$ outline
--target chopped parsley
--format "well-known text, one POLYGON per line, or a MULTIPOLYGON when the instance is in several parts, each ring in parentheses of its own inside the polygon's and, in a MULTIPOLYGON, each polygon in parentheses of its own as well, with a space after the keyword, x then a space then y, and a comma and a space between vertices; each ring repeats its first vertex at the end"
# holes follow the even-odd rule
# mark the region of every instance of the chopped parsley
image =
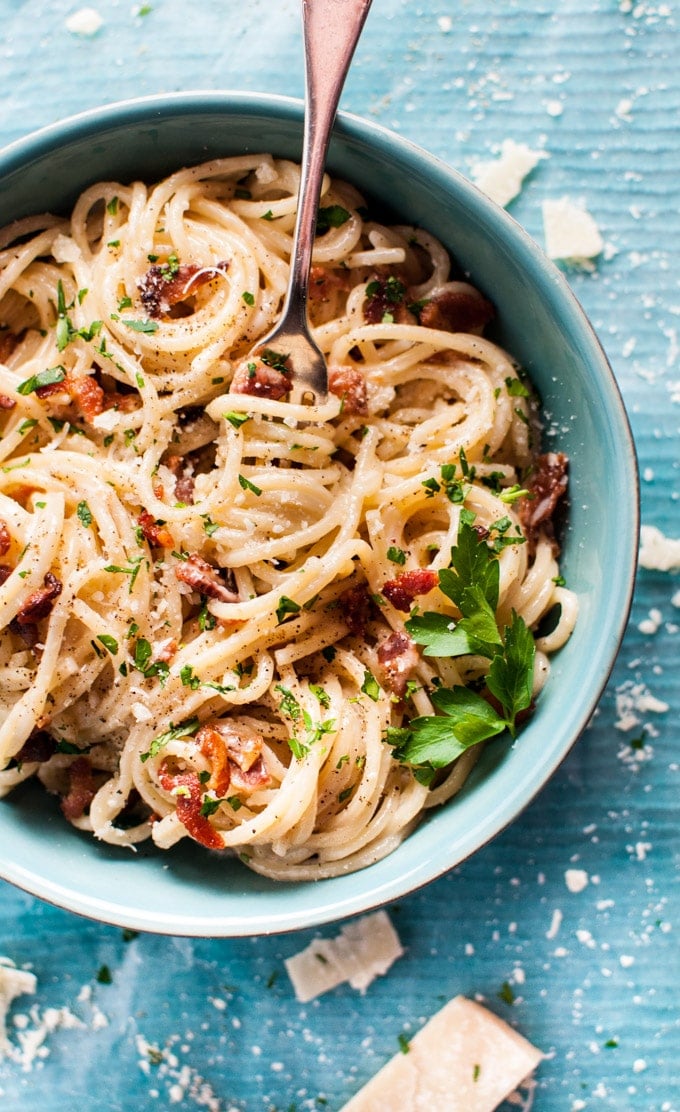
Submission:
POLYGON ((175 726, 171 723, 169 729, 155 738, 151 743, 148 751, 140 755, 140 760, 145 763, 149 758, 157 756, 160 751, 170 742, 181 738, 193 736, 199 728, 200 723, 197 717, 193 717, 175 726))
POLYGON ((63 382, 66 377, 66 372, 64 366, 58 365, 39 372, 28 379, 19 384, 16 391, 23 396, 27 396, 39 389, 45 386, 57 384, 63 382))
POLYGON ((351 213, 340 205, 334 204, 319 209, 317 214, 316 229, 316 235, 320 236, 326 233, 332 228, 336 228, 340 227, 350 219, 351 213))
POLYGON ((362 693, 366 694, 372 701, 376 702, 379 700, 381 691, 379 683, 369 669, 365 669, 364 674, 364 679, 361 688, 362 693))
POLYGON ((278 624, 282 624, 288 617, 299 613, 302 607, 294 600, 284 595, 280 597, 276 610, 278 624))
POLYGON ((406 554, 404 550, 395 546, 390 546, 387 551, 387 559, 398 565, 403 566, 406 561, 406 554))
POLYGON ((239 473, 238 478, 239 484, 243 490, 252 492, 254 494, 259 497, 262 493, 262 489, 260 488, 249 480, 243 475, 239 473))
POLYGON ((81 523, 85 528, 89 528, 92 524, 93 518, 92 514, 87 502, 83 500, 78 503, 77 508, 77 515, 81 523))

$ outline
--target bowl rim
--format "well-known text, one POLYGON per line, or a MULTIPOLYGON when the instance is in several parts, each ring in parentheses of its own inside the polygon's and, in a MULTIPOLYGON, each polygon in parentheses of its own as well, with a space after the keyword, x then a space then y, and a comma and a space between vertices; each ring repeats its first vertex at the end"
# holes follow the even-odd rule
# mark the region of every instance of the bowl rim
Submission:
MULTIPOLYGON (((447 858, 442 852, 434 862, 422 861, 406 871, 388 873, 386 880, 375 873, 381 862, 352 874, 356 878, 373 876, 351 893, 337 900, 321 897, 300 909, 282 910, 281 900, 276 915, 266 911, 219 918, 189 912, 172 916, 126 906, 124 896, 118 901, 103 900, 72 886, 68 887, 0 857, 0 877, 34 896, 91 919, 159 934, 204 937, 230 937, 274 934, 313 927, 367 911, 414 892, 453 869, 494 838, 520 815, 547 783, 582 734, 608 683, 628 622, 635 583, 640 522, 640 487, 635 444, 619 386, 601 342, 563 272, 545 255, 541 247, 511 215, 491 201, 460 172, 419 145, 376 122, 342 110, 337 115, 334 132, 340 137, 373 143, 386 155, 386 146, 401 159, 415 158, 428 172, 449 181, 463 206, 501 227, 505 239, 529 256, 542 284, 567 308, 570 321, 586 342, 614 410, 616 429, 632 483, 626 570, 622 576, 621 607, 611 625, 608 649, 603 655, 599 677, 570 730, 570 740, 541 765, 540 775, 530 784, 523 782, 486 815, 463 850, 447 858)), ((246 113, 269 119, 303 120, 304 104, 299 99, 273 94, 234 90, 195 90, 123 99, 73 114, 12 141, 0 150, 0 178, 42 159, 75 141, 101 131, 181 116, 246 113)), ((333 879, 317 881, 313 887, 320 893, 333 879)), ((286 882, 273 882, 283 892, 293 890, 286 882)))

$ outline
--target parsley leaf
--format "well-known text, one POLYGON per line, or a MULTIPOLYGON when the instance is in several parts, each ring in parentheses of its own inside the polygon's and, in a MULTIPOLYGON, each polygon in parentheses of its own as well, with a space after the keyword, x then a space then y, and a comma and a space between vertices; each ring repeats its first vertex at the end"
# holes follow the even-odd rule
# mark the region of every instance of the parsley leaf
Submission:
POLYGON ((200 723, 197 717, 193 717, 175 726, 171 723, 169 729, 155 738, 151 743, 148 751, 140 755, 140 759, 143 763, 150 758, 156 756, 165 745, 174 740, 191 736, 196 733, 199 728, 200 723))

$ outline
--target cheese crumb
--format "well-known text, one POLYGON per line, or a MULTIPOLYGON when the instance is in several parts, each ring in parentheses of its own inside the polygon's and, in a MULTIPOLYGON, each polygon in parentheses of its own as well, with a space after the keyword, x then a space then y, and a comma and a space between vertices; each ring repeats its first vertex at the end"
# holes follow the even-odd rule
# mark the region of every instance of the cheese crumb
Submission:
POLYGON ((103 18, 96 9, 85 7, 71 14, 66 20, 66 29, 73 34, 85 36, 93 36, 98 32, 103 24, 103 18))
POLYGON ((445 1005, 409 1042, 408 1053, 397 1053, 344 1107, 341 1112, 430 1112, 491 1112, 522 1083, 543 1058, 542 1053, 521 1035, 487 1009, 459 995, 445 1005))
POLYGON ((569 891, 575 894, 579 893, 587 887, 588 883, 588 875, 586 871, 581 869, 567 869, 565 872, 565 883, 569 891))
POLYGON ((639 556, 639 562, 642 567, 649 570, 672 571, 680 569, 680 539, 673 539, 666 537, 656 526, 646 525, 641 525, 641 544, 639 556))
POLYGON ((11 1054, 13 1049, 7 1037, 6 1020, 8 1012, 13 1000, 24 994, 34 994, 37 986, 37 980, 34 974, 23 970, 17 969, 8 958, 0 956, 0 1059, 11 1054))
POLYGON ((574 203, 567 196, 557 200, 544 200, 542 207, 546 252, 550 258, 580 262, 592 259, 599 255, 604 249, 604 242, 595 221, 585 208, 574 203))
POLYGON ((505 139, 502 144, 499 159, 477 163, 472 168, 472 180, 492 200, 504 208, 519 194, 524 179, 535 167, 541 159, 549 157, 546 152, 533 150, 524 144, 516 143, 511 139, 505 139))
POLYGON ((305 1003, 346 981, 363 994, 376 976, 384 974, 404 951, 388 916, 383 910, 348 924, 335 939, 315 939, 303 950, 284 961, 298 1001, 305 1003))

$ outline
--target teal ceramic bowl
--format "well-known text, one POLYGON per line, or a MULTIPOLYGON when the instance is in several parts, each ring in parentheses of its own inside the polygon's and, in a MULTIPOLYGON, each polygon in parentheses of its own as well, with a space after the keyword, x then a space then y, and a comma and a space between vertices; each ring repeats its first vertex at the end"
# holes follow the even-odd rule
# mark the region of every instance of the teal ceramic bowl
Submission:
MULTIPOLYGON (((51 797, 29 783, 0 802, 0 875, 34 895, 81 914, 130 928, 188 936, 256 935, 308 927, 367 910, 401 896, 439 876, 476 851, 516 817, 550 777, 588 723, 610 673, 627 621, 636 563, 638 525, 637 476, 634 449, 624 408, 605 355, 563 276, 515 222, 451 169, 410 143, 371 123, 342 114, 337 121, 329 155, 329 168, 387 206, 403 220, 433 230, 496 306, 500 323, 496 337, 522 363, 540 392, 558 444, 570 457, 571 506, 562 557, 563 573, 580 598, 580 618, 570 642, 554 657, 551 678, 516 746, 489 744, 461 794, 429 817, 391 856, 356 874, 311 883, 280 884, 256 876, 234 859, 210 854, 188 840, 166 854, 144 846, 135 854, 100 843, 68 826, 51 797)), ((301 153, 302 105, 289 99, 238 93, 194 93, 138 100, 85 113, 31 135, 0 152, 0 227, 22 215, 49 210, 66 212, 86 185, 101 179, 156 179, 174 169, 222 155, 261 150, 298 159, 301 153)))

